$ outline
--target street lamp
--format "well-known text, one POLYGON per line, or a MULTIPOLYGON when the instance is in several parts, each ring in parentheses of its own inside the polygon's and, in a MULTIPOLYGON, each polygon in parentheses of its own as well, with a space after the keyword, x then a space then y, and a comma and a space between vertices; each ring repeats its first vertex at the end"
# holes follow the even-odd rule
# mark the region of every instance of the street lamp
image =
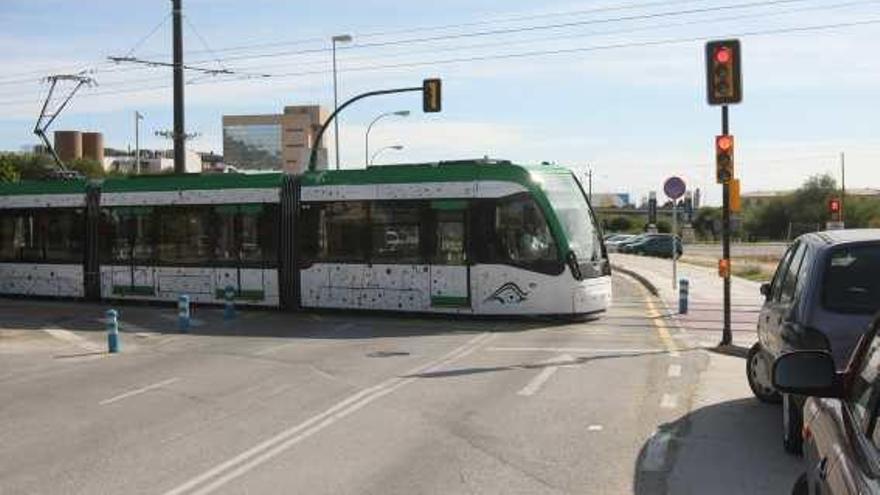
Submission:
POLYGON ((369 162, 369 165, 372 166, 375 160, 380 154, 389 149, 398 151, 403 149, 405 147, 402 145, 393 145, 387 146, 381 148, 374 153, 369 162))
MULTIPOLYGON (((347 35, 339 35, 331 37, 332 45, 333 79, 334 105, 334 113, 337 109, 338 105, 337 76, 336 47, 337 43, 348 43, 352 41, 352 36, 345 34, 347 35)), ((339 129, 338 125, 339 119, 338 117, 334 119, 335 154, 336 169, 340 169, 339 146, 339 129)))
POLYGON ((410 115, 410 110, 400 110, 402 111, 389 112, 378 115, 368 126, 366 131, 365 140, 365 166, 368 166, 370 164, 369 157, 369 138, 371 129, 374 124, 379 120, 385 117, 394 115, 395 116, 405 117, 410 115))

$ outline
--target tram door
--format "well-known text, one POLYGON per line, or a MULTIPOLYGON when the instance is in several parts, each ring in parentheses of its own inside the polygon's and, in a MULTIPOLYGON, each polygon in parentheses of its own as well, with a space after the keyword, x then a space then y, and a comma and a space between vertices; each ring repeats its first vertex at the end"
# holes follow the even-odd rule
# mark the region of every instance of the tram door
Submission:
POLYGON ((431 307, 471 308, 469 266, 467 258, 467 241, 466 236, 467 202, 463 200, 432 201, 431 207, 435 221, 433 223, 435 241, 431 258, 431 307))

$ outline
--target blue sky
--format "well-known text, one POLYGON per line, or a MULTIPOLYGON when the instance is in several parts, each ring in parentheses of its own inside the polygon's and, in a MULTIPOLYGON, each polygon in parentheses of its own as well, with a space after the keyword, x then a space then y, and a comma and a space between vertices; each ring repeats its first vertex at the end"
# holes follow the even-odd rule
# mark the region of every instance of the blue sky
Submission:
MULTIPOLYGON (((189 74, 186 130, 201 133, 189 146, 198 150, 222 150, 222 114, 277 112, 285 105, 319 103, 332 107, 330 35, 352 33, 354 43, 338 51, 341 96, 378 88, 418 85, 425 76, 444 78, 444 112, 424 115, 415 93, 367 100, 347 111, 341 122, 341 156, 345 167, 362 167, 364 126, 379 112, 412 109, 411 117, 384 121, 373 130, 372 146, 403 144, 406 149, 384 155, 386 161, 417 161, 489 156, 529 162, 550 160, 577 168, 593 167, 596 191, 629 192, 637 197, 660 188, 664 177, 680 175, 693 187, 701 187, 711 202, 718 202, 720 187, 714 184, 713 136, 720 131, 720 110, 706 106, 702 38, 741 35, 744 53, 745 102, 731 109, 731 130, 737 139, 737 172, 745 191, 797 187, 809 174, 838 171, 838 153, 846 152, 848 187, 880 187, 880 140, 876 116, 880 103, 880 61, 874 54, 880 38, 880 23, 772 34, 766 31, 880 20, 880 2, 867 0, 709 0, 535 1, 447 0, 442 2, 360 1, 184 0, 187 63, 275 77, 257 79, 189 74), (572 50, 579 51, 523 57, 522 52, 572 50), (481 60, 436 63, 469 58, 481 60)), ((169 0, 3 0, 0 5, 4 28, 0 36, 0 61, 6 69, 0 77, 0 150, 37 143, 31 131, 46 86, 38 81, 46 74, 90 69, 99 86, 83 90, 52 127, 103 131, 108 146, 124 148, 133 143, 133 110, 145 114, 142 137, 147 147, 166 147, 166 141, 152 136, 154 130, 171 128, 171 69, 110 65, 105 57, 128 54, 158 60, 169 60, 171 29, 169 0), (136 45, 158 25, 154 35, 136 45)))

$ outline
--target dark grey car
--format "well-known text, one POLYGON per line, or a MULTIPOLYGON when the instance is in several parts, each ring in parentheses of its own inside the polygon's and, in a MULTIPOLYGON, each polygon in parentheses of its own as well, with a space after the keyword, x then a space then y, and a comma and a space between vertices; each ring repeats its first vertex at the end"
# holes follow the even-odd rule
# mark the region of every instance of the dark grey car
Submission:
POLYGON ((761 290, 766 297, 758 321, 758 342, 750 349, 747 361, 747 377, 753 392, 762 402, 783 402, 783 445, 788 452, 800 453, 802 442, 802 397, 778 393, 772 386, 770 371, 773 360, 785 353, 800 350, 818 349, 830 351, 838 369, 842 370, 847 364, 853 350, 875 312, 880 308, 880 229, 854 229, 811 233, 797 238, 782 258, 771 283, 762 285, 761 290))

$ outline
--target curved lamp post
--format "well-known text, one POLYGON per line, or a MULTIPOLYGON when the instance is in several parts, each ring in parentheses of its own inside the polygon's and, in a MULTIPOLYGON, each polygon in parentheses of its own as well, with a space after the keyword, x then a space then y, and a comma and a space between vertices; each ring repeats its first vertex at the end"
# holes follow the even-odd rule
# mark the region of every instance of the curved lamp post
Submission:
POLYGON ((381 114, 374 118, 367 128, 365 136, 365 166, 369 166, 371 163, 369 151, 369 138, 371 129, 375 123, 384 117, 393 116, 405 117, 410 115, 410 110, 399 110, 401 111, 388 112, 381 114))
POLYGON ((379 155, 385 151, 390 150, 396 150, 398 151, 403 149, 405 147, 402 145, 392 145, 390 146, 386 146, 381 148, 374 153, 371 158, 369 162, 369 166, 372 166, 374 161, 379 155))
MULTIPOLYGON (((350 43, 353 39, 351 35, 346 34, 331 37, 332 49, 333 75, 334 110, 336 112, 338 105, 337 80, 336 43, 350 43)), ((338 119, 334 119, 335 154, 336 169, 340 169, 339 146, 339 136, 338 119)))

